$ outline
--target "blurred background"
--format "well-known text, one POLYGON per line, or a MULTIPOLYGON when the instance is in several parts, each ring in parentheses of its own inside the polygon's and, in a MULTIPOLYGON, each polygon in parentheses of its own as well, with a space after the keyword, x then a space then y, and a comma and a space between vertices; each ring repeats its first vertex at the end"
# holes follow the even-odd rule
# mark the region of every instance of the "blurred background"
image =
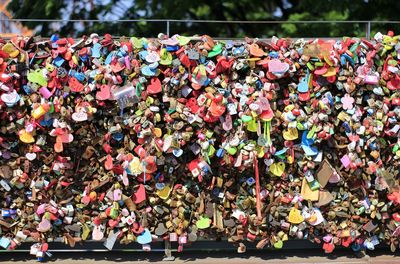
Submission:
POLYGON ((78 36, 95 32, 99 34, 109 33, 115 36, 134 36, 154 37, 160 32, 173 34, 177 33, 182 35, 207 34, 213 37, 224 38, 240 38, 245 36, 252 37, 267 38, 272 36, 285 37, 333 37, 352 36, 365 37, 369 31, 372 37, 378 31, 385 33, 389 30, 399 33, 400 25, 399 17, 400 5, 400 0, 267 0, 261 1, 243 0, 67 0, 0 0, 0 34, 4 37, 11 36, 16 34, 50 36, 55 33, 65 36, 78 36), (235 23, 219 23, 213 20, 224 21, 242 21, 235 23), (252 23, 246 23, 246 21, 261 21, 252 23), (207 22, 194 20, 212 20, 207 22), (167 21, 162 19, 172 19, 167 21))

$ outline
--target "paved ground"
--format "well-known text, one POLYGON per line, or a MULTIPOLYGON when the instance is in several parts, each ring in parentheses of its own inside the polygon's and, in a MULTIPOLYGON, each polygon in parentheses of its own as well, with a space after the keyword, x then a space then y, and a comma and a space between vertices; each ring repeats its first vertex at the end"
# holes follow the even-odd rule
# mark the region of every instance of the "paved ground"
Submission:
MULTIPOLYGON (((379 264, 389 264, 400 263, 400 252, 393 254, 387 250, 378 250, 368 253, 370 256, 361 257, 357 257, 349 250, 339 250, 334 252, 334 254, 326 255, 319 249, 308 250, 255 251, 248 252, 244 254, 238 254, 232 251, 214 252, 194 252, 188 251, 181 253, 173 253, 178 258, 173 262, 169 262, 174 264, 182 263, 221 264, 235 264, 244 263, 248 264, 263 263, 308 264, 312 263, 319 264, 329 263, 346 264, 364 264, 368 263, 379 264), (220 263, 228 261, 230 263, 220 263)), ((47 259, 48 263, 67 263, 80 264, 95 263, 99 264, 108 263, 169 263, 162 261, 163 252, 91 252, 87 253, 81 252, 55 252, 52 259, 47 259)), ((28 253, 0 253, 0 263, 24 263, 35 262, 35 259, 31 257, 28 253)))

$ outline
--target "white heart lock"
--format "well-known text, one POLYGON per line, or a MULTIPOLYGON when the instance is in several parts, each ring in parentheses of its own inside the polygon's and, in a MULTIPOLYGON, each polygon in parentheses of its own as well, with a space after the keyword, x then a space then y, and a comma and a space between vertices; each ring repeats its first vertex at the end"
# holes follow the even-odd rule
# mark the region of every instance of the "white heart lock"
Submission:
POLYGON ((20 99, 20 95, 14 90, 10 93, 5 93, 1 95, 1 100, 9 107, 11 107, 15 105, 20 99))
POLYGON ((76 112, 72 114, 72 119, 77 122, 81 122, 86 121, 88 117, 87 114, 88 113, 82 112, 76 112))
POLYGON ((36 153, 28 153, 24 156, 30 161, 34 161, 32 160, 36 159, 37 155, 36 153))

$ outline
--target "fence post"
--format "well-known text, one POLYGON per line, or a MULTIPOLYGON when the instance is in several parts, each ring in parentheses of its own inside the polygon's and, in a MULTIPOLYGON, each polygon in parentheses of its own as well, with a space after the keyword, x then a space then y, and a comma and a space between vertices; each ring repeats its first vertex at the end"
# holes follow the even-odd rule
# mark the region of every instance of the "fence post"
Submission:
POLYGON ((370 39, 371 29, 371 21, 368 21, 366 25, 366 39, 370 40, 368 39, 370 39))
POLYGON ((166 32, 167 36, 170 36, 170 22, 168 19, 166 22, 166 32))
POLYGON ((169 239, 168 239, 166 240, 165 241, 165 255, 163 259, 163 261, 173 261, 176 259, 174 258, 176 257, 172 256, 171 249, 171 243, 169 239))

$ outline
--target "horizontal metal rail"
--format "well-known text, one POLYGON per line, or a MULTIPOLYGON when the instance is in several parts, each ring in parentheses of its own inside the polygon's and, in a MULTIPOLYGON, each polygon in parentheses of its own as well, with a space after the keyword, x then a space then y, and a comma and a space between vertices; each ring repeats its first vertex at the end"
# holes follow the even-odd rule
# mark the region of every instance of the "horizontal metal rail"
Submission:
MULTIPOLYGON (((376 24, 394 24, 392 25, 400 24, 400 21, 393 21, 383 20, 379 21, 371 20, 314 20, 302 21, 296 20, 292 21, 276 20, 232 20, 228 21, 216 20, 202 20, 180 19, 57 19, 23 18, 19 18, 5 19, 1 17, 0 21, 9 22, 31 22, 54 23, 117 23, 128 23, 126 22, 135 23, 161 23, 165 24, 165 33, 170 36, 171 30, 171 23, 185 23, 190 24, 196 23, 225 24, 268 24, 272 25, 295 24, 361 24, 365 26, 365 36, 368 40, 371 36, 371 25, 376 24)), ((0 36, 2 32, 0 28, 0 36)))
POLYGON ((400 21, 385 21, 363 20, 317 20, 303 21, 295 20, 297 21, 279 20, 232 20, 228 21, 218 20, 201 20, 179 19, 115 19, 117 20, 111 19, 36 19, 20 18, 14 19, 0 19, 0 21, 21 22, 99 22, 103 23, 108 22, 168 22, 191 23, 215 23, 244 24, 305 24, 309 23, 320 24, 336 23, 353 24, 367 23, 378 24, 400 24, 400 21))

